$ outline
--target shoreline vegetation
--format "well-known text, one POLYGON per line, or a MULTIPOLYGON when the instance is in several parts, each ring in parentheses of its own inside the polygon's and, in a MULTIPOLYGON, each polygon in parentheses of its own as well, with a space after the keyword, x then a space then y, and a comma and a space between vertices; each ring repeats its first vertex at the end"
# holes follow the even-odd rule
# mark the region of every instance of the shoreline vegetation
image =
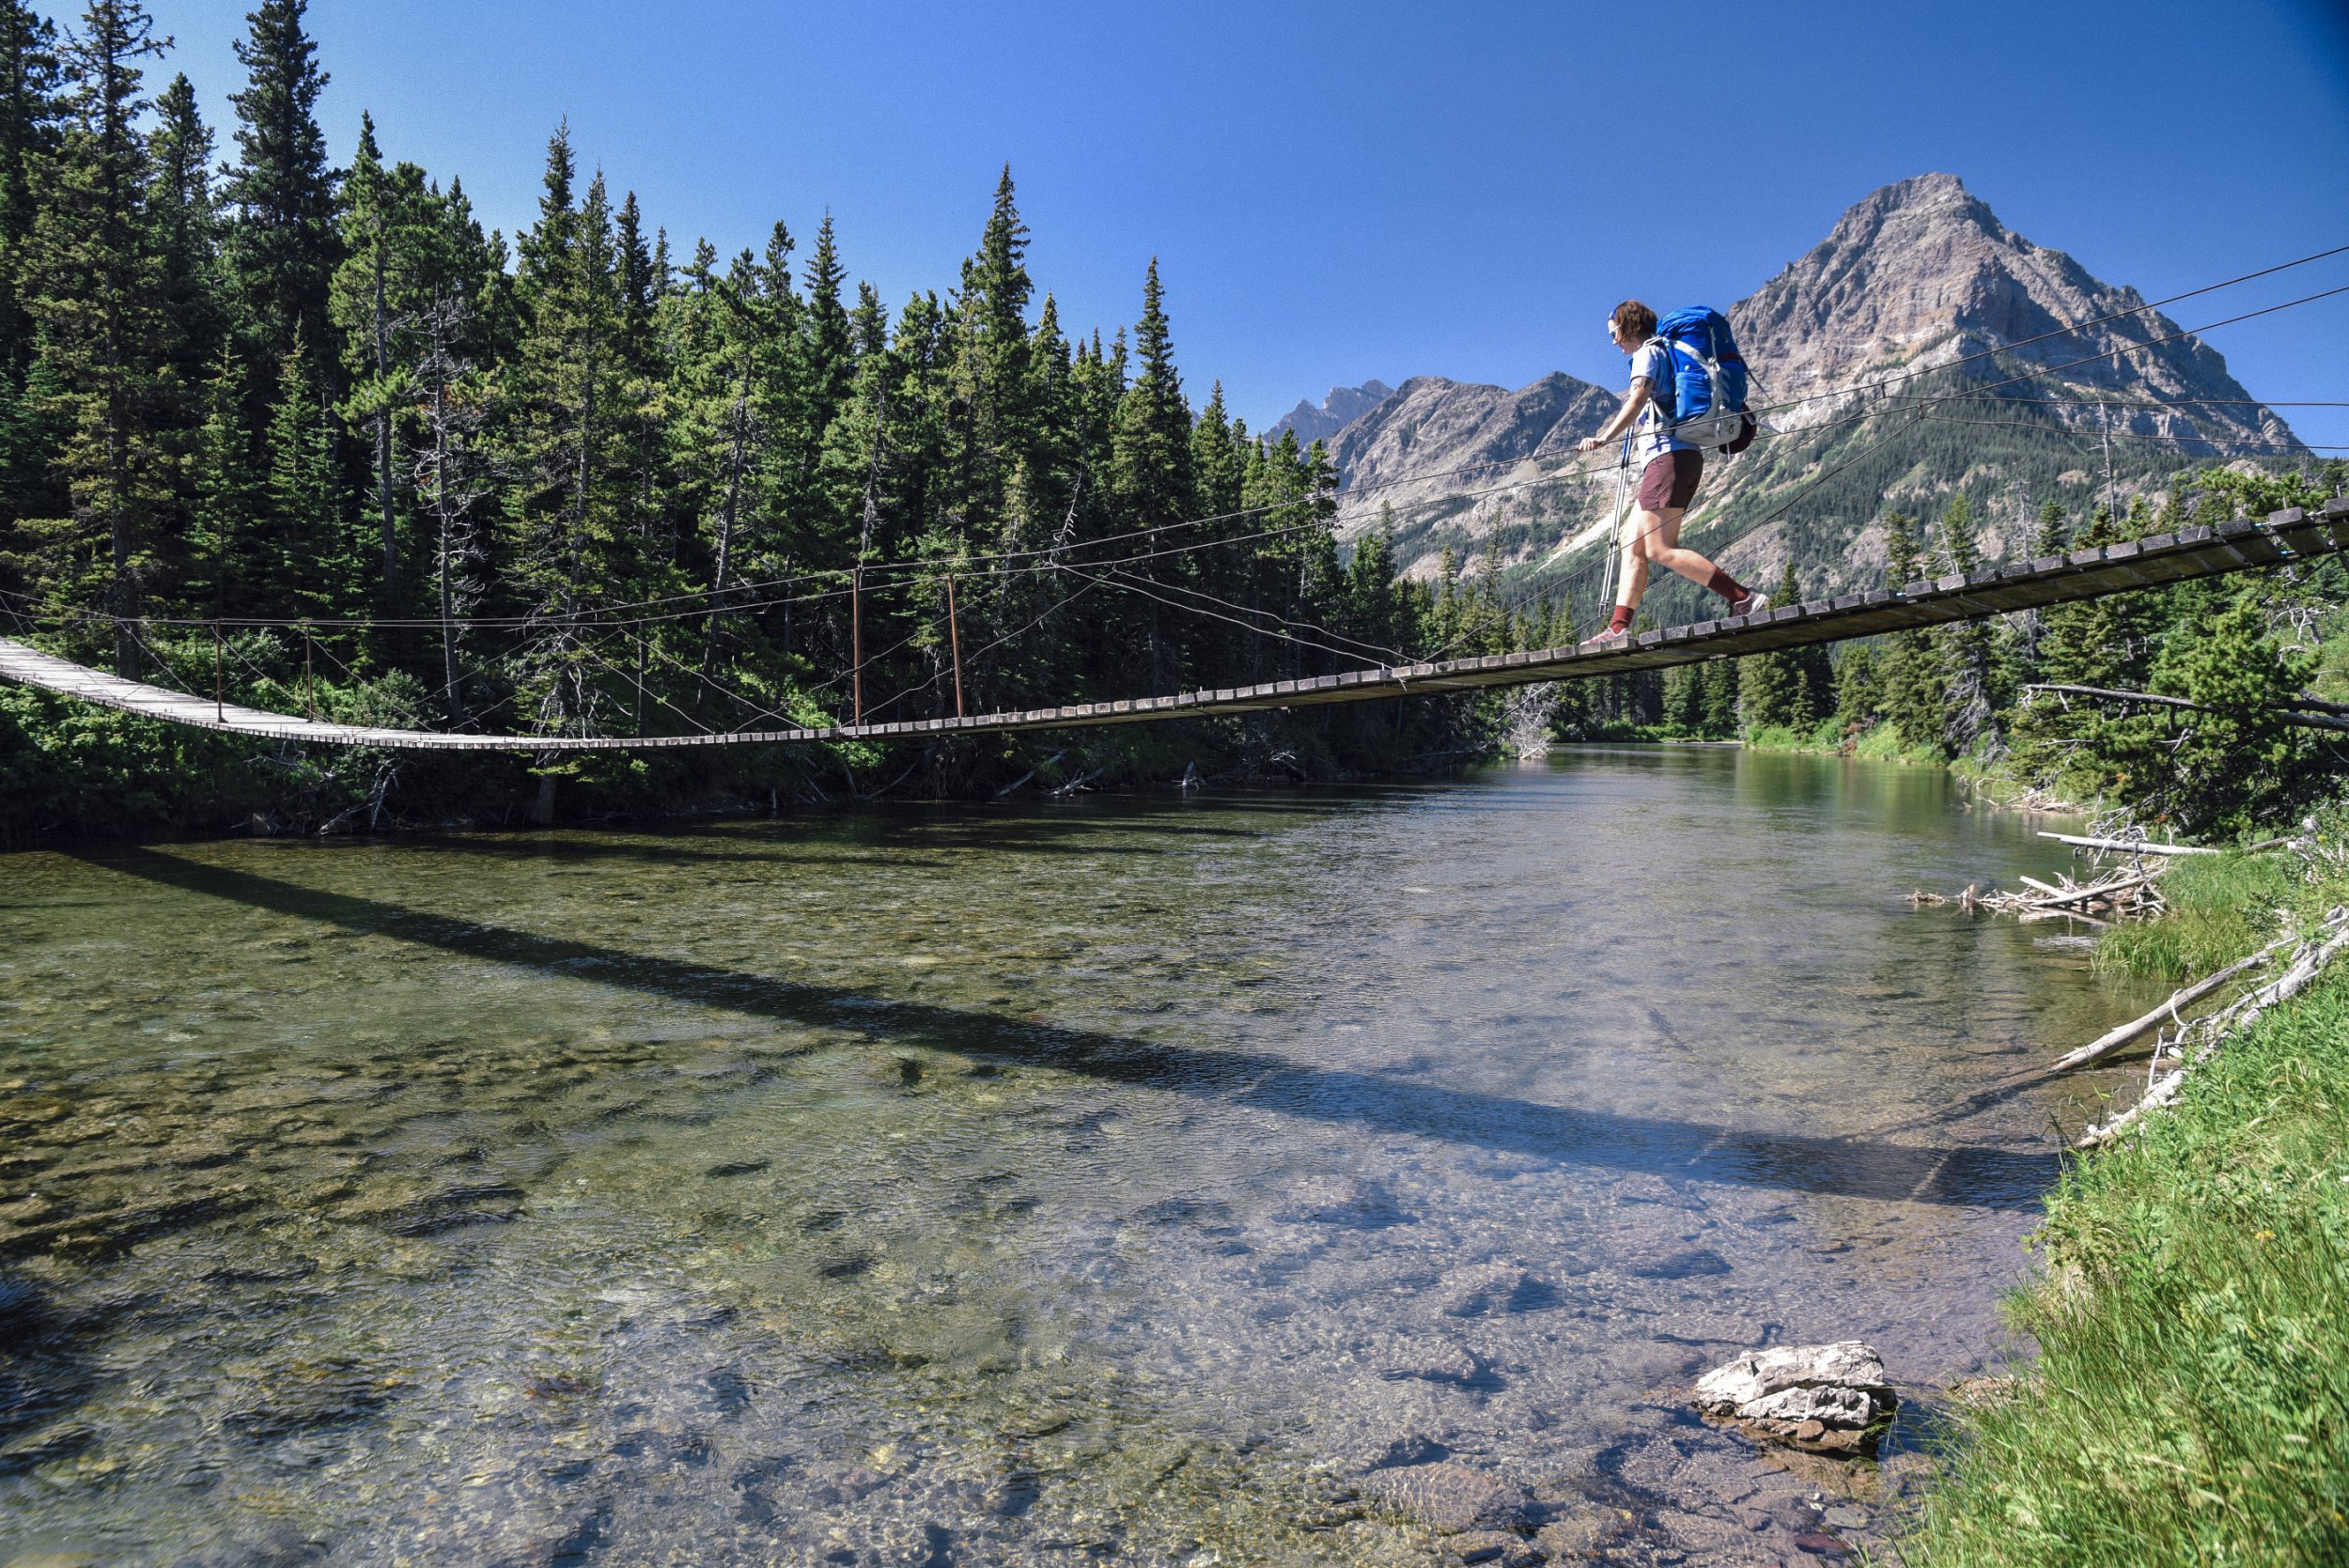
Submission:
MULTIPOLYGON (((2349 966, 2335 964, 2299 995, 2271 1007, 2196 1064, 2172 1103, 2107 1145, 2069 1162, 2030 1242, 2040 1260, 2033 1279, 2009 1299, 2010 1321, 2039 1351, 1950 1414, 1940 1472, 1898 1546, 1909 1568, 2232 1562, 2331 1563, 2349 1558, 2349 966)), ((2283 936, 2309 941, 2349 899, 2349 824, 2336 812, 2309 822, 2304 837, 2282 849, 2191 858, 2162 877, 2166 914, 2106 933, 2093 959, 2101 970, 2180 981, 2209 975, 2283 936)))

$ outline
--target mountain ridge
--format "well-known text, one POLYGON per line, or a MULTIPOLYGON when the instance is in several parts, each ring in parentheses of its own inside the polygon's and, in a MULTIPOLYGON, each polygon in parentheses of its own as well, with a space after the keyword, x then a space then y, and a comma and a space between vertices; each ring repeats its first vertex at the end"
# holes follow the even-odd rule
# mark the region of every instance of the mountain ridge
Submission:
POLYGON ((1374 378, 1355 387, 1332 387, 1318 407, 1301 398, 1294 408, 1275 421, 1264 431, 1265 438, 1277 441, 1284 431, 1295 430, 1299 445, 1309 445, 1315 440, 1326 440, 1392 396, 1395 389, 1374 378))

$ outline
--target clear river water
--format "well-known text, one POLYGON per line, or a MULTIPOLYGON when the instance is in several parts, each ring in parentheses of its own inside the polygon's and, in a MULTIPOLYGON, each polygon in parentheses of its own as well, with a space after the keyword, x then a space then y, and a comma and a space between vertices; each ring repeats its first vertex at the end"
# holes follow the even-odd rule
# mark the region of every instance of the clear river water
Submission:
POLYGON ((1835 1487, 1692 1417, 1692 1374, 1750 1346, 1866 1338, 1920 1407, 2007 1349, 1998 1312, 2061 1145, 2113 1079, 2011 1089, 2013 1076, 2148 1004, 2142 988, 2092 977, 2080 939, 1906 900, 2067 864, 2031 818, 1974 808, 1937 771, 1727 749, 1583 750, 1427 785, 886 810, 676 828, 333 842, 237 841, 0 856, 0 1563, 1437 1563, 1441 1519, 1378 1486, 1398 1467, 1443 1465, 1523 1490, 1522 1529, 1620 1561, 1816 1561, 1884 1527, 1885 1498, 1835 1505, 1835 1487))

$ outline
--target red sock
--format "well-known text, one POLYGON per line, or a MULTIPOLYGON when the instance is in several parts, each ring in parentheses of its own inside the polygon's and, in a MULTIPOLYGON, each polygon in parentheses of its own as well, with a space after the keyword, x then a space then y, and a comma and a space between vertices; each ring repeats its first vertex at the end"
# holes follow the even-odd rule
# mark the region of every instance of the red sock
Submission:
POLYGON ((1748 596, 1748 591, 1723 569, 1716 566, 1705 584, 1708 589, 1719 595, 1733 604, 1748 596))
POLYGON ((1609 635, 1619 635, 1627 629, 1636 613, 1633 607, 1618 605, 1613 609, 1609 627, 1609 635))

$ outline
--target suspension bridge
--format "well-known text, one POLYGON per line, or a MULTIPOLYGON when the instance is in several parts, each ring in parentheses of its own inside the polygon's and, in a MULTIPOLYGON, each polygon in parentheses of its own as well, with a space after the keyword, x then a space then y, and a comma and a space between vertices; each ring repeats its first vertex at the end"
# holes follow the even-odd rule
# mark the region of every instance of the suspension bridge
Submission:
POLYGON ((2295 508, 2256 520, 2197 527, 1944 578, 1551 649, 1364 669, 1328 675, 1014 711, 873 723, 635 737, 467 733, 336 723, 264 710, 118 677, 0 637, 0 678, 183 725, 257 738, 406 751, 481 751, 539 753, 896 739, 1111 725, 1460 692, 1625 674, 1874 636, 2349 553, 2349 494, 2310 512, 2295 508))

